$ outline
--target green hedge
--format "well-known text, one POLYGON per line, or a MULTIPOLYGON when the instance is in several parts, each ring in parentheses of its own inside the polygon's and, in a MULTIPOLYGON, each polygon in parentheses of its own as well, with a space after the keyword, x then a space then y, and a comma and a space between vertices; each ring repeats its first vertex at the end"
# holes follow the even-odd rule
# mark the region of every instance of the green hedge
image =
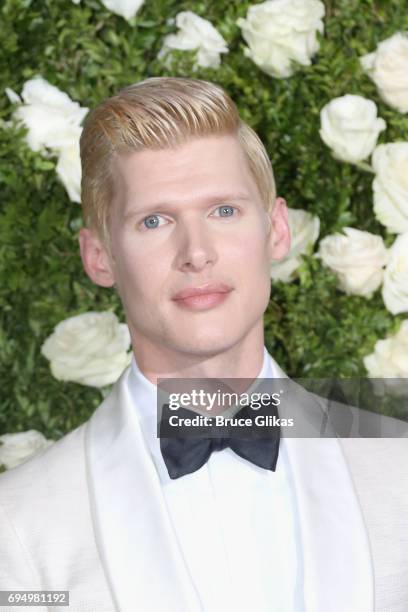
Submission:
MULTIPOLYGON (((88 310, 113 310, 124 321, 122 306, 112 290, 95 287, 83 272, 78 245, 78 232, 81 226, 81 206, 70 202, 54 171, 56 161, 31 152, 25 144, 23 129, 8 126, 13 108, 3 92, 6 86, 20 92, 25 81, 39 74, 83 105, 91 108, 123 86, 147 77, 169 74, 156 57, 165 35, 175 30, 167 21, 181 10, 191 10, 211 21, 227 41, 231 52, 222 56, 221 68, 193 70, 194 53, 178 53, 171 75, 195 76, 221 83, 234 98, 244 119, 259 133, 268 150, 274 166, 278 190, 292 208, 303 208, 321 217, 321 238, 348 225, 383 235, 388 246, 395 240, 374 218, 372 210, 372 176, 352 166, 334 161, 319 135, 319 111, 331 98, 352 92, 375 100, 387 125, 378 142, 408 140, 408 119, 380 102, 375 86, 362 71, 357 58, 375 49, 378 42, 400 30, 408 30, 408 15, 405 4, 399 1, 349 0, 326 1, 325 34, 311 68, 301 68, 292 78, 277 80, 261 72, 242 52, 245 45, 235 21, 245 15, 251 3, 244 1, 183 2, 170 0, 147 0, 132 24, 106 10, 97 0, 83 0, 79 6, 68 0, 3 0, 0 16, 0 192, 0 433, 34 428, 55 439, 84 421, 101 401, 101 391, 52 378, 47 360, 39 353, 41 345, 59 321, 88 310)), ((290 376, 365 376, 362 357, 371 352, 376 341, 395 331, 404 317, 392 316, 384 307, 379 291, 370 301, 362 297, 349 297, 336 289, 336 277, 311 256, 307 256, 300 270, 300 278, 289 284, 273 283, 270 305, 265 318, 266 343, 269 350, 290 376)))

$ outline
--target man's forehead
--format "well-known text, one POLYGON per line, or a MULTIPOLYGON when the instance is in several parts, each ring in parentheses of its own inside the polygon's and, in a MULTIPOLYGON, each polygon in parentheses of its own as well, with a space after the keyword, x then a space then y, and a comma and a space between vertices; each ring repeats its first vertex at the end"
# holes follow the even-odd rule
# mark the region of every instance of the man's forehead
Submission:
POLYGON ((186 141, 173 146, 154 148, 148 147, 137 149, 122 149, 115 152, 113 158, 113 166, 118 170, 151 162, 155 160, 165 159, 170 162, 184 161, 188 162, 193 155, 198 162, 201 159, 218 161, 220 156, 245 161, 244 151, 241 144, 236 135, 232 134, 226 135, 216 135, 188 138, 186 141))
POLYGON ((117 153, 112 168, 116 186, 124 196, 142 195, 144 199, 160 200, 169 195, 169 191, 177 198, 178 189, 183 196, 185 190, 200 191, 203 197, 210 200, 215 196, 234 196, 240 200, 252 198, 256 188, 245 157, 237 140, 233 137, 223 137, 194 139, 174 148, 158 149, 154 150, 150 149, 117 153))

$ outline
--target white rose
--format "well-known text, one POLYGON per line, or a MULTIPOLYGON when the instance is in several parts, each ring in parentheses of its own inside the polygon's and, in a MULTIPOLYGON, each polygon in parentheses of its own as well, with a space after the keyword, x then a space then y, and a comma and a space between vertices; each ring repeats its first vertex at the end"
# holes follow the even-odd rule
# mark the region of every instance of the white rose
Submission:
POLYGON ((123 323, 119 323, 115 314, 111 312, 91 312, 68 318, 58 324, 53 332, 42 345, 41 352, 49 361, 52 373, 56 379, 76 382, 85 385, 100 387, 114 383, 129 364, 131 359, 131 352, 127 353, 130 343, 130 336, 128 326, 123 323))
POLYGON ((374 210, 375 216, 390 232, 403 233, 408 231, 408 142, 396 142, 377 146, 372 157, 372 165, 376 175, 373 183, 374 199, 374 210))
POLYGON ((389 250, 389 261, 384 272, 384 282, 382 292, 383 299, 386 307, 392 314, 396 314, 404 312, 408 312, 408 232, 398 236, 389 250))
POLYGON ((408 320, 404 320, 397 333, 384 340, 380 340, 376 342, 373 353, 364 357, 363 361, 370 378, 378 378, 382 380, 375 381, 374 387, 377 393, 383 395, 387 389, 394 395, 404 396, 408 394, 408 320), (383 380, 387 378, 394 379, 388 382, 383 380))
POLYGON ((133 18, 143 4, 144 0, 101 0, 102 4, 110 11, 123 17, 127 20, 129 20, 133 18))
POLYGON ((0 436, 0 466, 3 465, 8 469, 15 467, 51 445, 55 441, 46 439, 43 434, 35 430, 29 430, 29 431, 4 435, 0 436))
MULTIPOLYGON (((49 83, 41 77, 37 77, 26 82, 23 88, 22 97, 24 104, 18 107, 13 116, 16 120, 23 123, 28 129, 27 142, 31 149, 35 151, 41 150, 46 155, 48 149, 59 155, 59 159, 56 170, 67 191, 71 201, 80 202, 81 165, 79 151, 79 142, 82 130, 81 123, 88 110, 70 99, 68 95, 49 83)), ((21 102, 19 96, 9 88, 5 91, 12 102, 21 102)))
MULTIPOLYGON (((16 110, 13 116, 18 122, 22 122, 28 130, 27 137, 27 143, 33 151, 42 150, 46 147, 55 150, 68 146, 79 139, 81 132, 80 124, 87 113, 88 109, 71 100, 68 95, 49 83, 41 77, 37 77, 25 82, 21 95, 23 102, 16 110)), ((18 98, 17 94, 8 88, 6 92, 12 102, 16 102, 18 98)))
POLYGON ((271 278, 274 280, 280 280, 284 282, 289 282, 295 278, 295 272, 302 262, 302 255, 310 252, 319 235, 320 227, 320 222, 319 218, 304 210, 299 209, 288 208, 288 219, 291 238, 291 244, 289 254, 282 260, 277 262, 273 262, 271 268, 271 278))
POLYGON ((67 146, 60 149, 58 163, 56 167, 57 174, 65 187, 71 201, 79 203, 81 202, 81 165, 79 139, 70 146, 67 146))
POLYGON ((323 33, 324 27, 322 19, 325 13, 324 3, 319 0, 268 0, 262 3, 250 6, 245 19, 239 18, 237 23, 248 46, 245 50, 245 55, 251 58, 260 69, 273 77, 284 78, 291 76, 295 68, 294 63, 309 66, 312 58, 319 48, 316 31, 323 33))
POLYGON ((320 243, 317 257, 321 259, 325 265, 337 273, 339 281, 339 288, 349 295, 360 295, 366 297, 371 297, 372 293, 380 287, 383 277, 383 268, 386 264, 388 259, 388 253, 381 236, 349 227, 343 229, 345 235, 335 234, 325 237, 320 243))
POLYGON ((334 99, 324 106, 320 112, 321 128, 319 133, 326 145, 331 148, 334 157, 345 162, 357 163, 367 158, 372 152, 375 146, 380 132, 387 128, 384 119, 377 117, 377 108, 374 102, 357 95, 348 94, 334 99))
POLYGON ((389 38, 381 42, 378 46, 376 51, 360 58, 361 65, 375 83, 383 100, 392 107, 403 113, 408 112, 408 38, 407 33, 399 32, 389 38))
POLYGON ((220 64, 220 53, 228 53, 228 46, 224 39, 210 22, 202 18, 191 11, 183 11, 178 14, 175 19, 179 32, 175 34, 167 35, 164 40, 162 48, 158 56, 160 58, 167 55, 168 52, 174 49, 179 50, 197 50, 197 55, 196 66, 217 68, 220 64))

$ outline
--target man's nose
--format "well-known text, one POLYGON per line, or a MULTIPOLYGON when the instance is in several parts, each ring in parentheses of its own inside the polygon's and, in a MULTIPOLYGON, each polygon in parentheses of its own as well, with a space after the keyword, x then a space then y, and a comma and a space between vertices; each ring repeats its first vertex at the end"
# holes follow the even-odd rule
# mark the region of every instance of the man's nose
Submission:
POLYGON ((184 271, 200 271, 206 267, 215 263, 217 259, 214 238, 211 234, 211 230, 203 220, 191 220, 182 224, 179 228, 177 239, 177 252, 176 263, 177 269, 184 271))

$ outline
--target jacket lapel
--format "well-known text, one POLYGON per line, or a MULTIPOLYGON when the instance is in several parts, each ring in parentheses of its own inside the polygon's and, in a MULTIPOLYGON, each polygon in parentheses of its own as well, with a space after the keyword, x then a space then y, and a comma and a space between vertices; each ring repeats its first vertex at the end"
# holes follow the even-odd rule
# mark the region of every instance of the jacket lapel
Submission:
MULTIPOLYGON (((86 452, 90 491, 97 544, 117 608, 121 612, 133 612, 137 609, 162 612, 164 604, 167 612, 198 612, 201 608, 199 601, 168 516, 158 476, 145 444, 127 388, 128 368, 87 424, 86 452)), ((284 438, 290 464, 300 522, 300 550, 303 555, 305 612, 374 612, 373 568, 367 531, 341 443, 338 438, 320 438, 320 422, 311 415, 317 404, 308 404, 310 411, 305 410, 302 387, 291 407, 291 416, 294 408, 309 430, 315 426, 315 438, 284 438)), ((275 370, 281 378, 288 378, 274 361, 275 370)))
MULTIPOLYGON (((374 612, 374 591, 373 568, 367 530, 340 440, 336 437, 320 438, 322 412, 319 403, 299 385, 290 381, 289 387, 292 399, 287 402, 289 416, 298 415, 302 422, 300 432, 308 432, 309 438, 285 437, 284 442, 287 449, 297 502, 301 537, 300 549, 303 553, 305 606, 307 612, 374 612)), ((280 377, 288 379, 287 375, 273 362, 280 377)), ((285 409, 279 409, 280 416, 285 416, 285 409)))
POLYGON ((154 612, 195 612, 201 609, 166 510, 158 476, 145 444, 127 388, 128 368, 122 375, 110 394, 88 422, 86 436, 86 451, 92 509, 97 543, 105 571, 117 608, 121 612, 133 612, 138 609, 154 612))

